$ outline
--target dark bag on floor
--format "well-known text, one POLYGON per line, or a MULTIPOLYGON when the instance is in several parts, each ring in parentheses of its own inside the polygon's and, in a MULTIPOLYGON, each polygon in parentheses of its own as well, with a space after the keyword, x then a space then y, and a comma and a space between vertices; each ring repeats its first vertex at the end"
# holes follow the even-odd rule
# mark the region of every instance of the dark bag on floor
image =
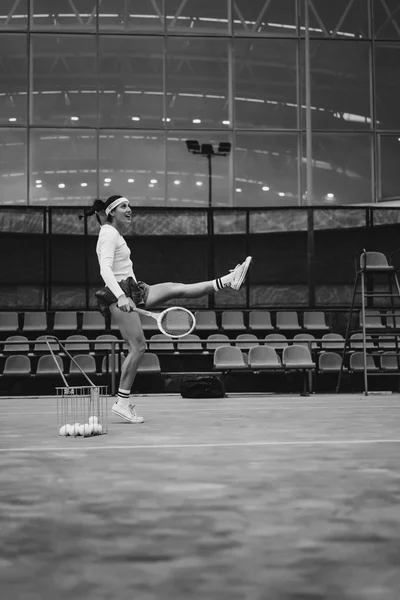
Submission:
POLYGON ((185 398, 220 398, 224 397, 225 393, 223 382, 215 375, 189 375, 183 377, 181 382, 180 389, 181 396, 185 398))

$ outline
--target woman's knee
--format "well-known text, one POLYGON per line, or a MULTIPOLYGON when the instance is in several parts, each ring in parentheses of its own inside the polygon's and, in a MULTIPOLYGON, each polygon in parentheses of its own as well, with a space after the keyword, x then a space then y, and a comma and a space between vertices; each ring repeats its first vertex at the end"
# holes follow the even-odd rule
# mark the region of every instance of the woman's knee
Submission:
POLYGON ((144 338, 143 340, 137 341, 130 340, 127 343, 129 349, 129 353, 136 355, 142 356, 146 351, 147 347, 144 338))

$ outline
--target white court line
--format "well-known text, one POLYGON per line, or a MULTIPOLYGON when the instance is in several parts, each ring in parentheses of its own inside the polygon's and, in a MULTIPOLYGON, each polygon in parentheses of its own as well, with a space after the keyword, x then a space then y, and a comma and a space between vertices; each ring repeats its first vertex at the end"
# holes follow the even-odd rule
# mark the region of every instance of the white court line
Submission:
MULTIPOLYGON (((208 407, 202 407, 196 406, 181 408, 155 407, 151 408, 143 405, 139 408, 147 413, 157 413, 162 412, 169 413, 218 412, 227 410, 230 406, 208 407)), ((302 405, 284 406, 253 406, 247 405, 247 408, 253 411, 268 411, 277 410, 282 411, 301 410, 314 410, 319 409, 327 411, 327 406, 323 405, 317 406, 313 405, 307 406, 302 405)), ((357 404, 346 404, 345 409, 362 409, 376 408, 380 409, 387 408, 392 408, 400 409, 400 404, 388 405, 378 404, 380 405, 373 405, 367 404, 361 407, 357 404)), ((349 410, 342 410, 342 406, 329 406, 329 417, 333 416, 337 412, 344 416, 348 416, 349 410)), ((28 412, 24 411, 22 415, 52 415, 57 414, 57 411, 42 411, 28 412)), ((0 410, 0 415, 9 416, 21 415, 21 410, 0 410)), ((243 402, 242 408, 246 409, 246 404, 243 402)))
POLYGON ((74 452, 92 450, 118 450, 137 449, 144 450, 167 449, 200 448, 262 447, 281 446, 294 446, 347 445, 389 444, 396 444, 400 443, 400 439, 373 439, 369 440, 333 440, 278 442, 246 442, 240 443, 234 442, 230 443, 182 444, 139 445, 128 445, 100 446, 83 448, 73 447, 36 447, 14 448, 0 448, 0 452, 46 452, 51 451, 62 452, 70 450, 74 452))

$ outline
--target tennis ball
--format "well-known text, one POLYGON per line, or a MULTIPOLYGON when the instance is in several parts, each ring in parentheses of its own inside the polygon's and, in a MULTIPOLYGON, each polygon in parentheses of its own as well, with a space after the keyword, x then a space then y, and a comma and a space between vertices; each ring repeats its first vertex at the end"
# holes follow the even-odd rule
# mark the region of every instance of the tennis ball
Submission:
POLYGON ((98 423, 94 424, 94 431, 95 435, 99 435, 102 434, 102 425, 98 423))
POLYGON ((91 435, 91 428, 89 424, 87 423, 86 423, 80 427, 83 427, 83 434, 86 437, 91 435))
POLYGON ((60 428, 59 433, 60 436, 66 436, 70 435, 69 432, 69 425, 65 425, 60 428))
POLYGON ((89 421, 88 420, 89 425, 92 425, 96 423, 96 424, 98 423, 98 419, 97 416, 90 416, 89 421))

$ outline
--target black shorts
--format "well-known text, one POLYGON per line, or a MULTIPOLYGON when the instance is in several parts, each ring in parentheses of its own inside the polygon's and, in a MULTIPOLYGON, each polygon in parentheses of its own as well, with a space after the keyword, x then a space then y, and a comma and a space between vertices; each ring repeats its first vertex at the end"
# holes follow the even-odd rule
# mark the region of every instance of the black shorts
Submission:
MULTIPOLYGON (((136 282, 132 277, 128 277, 127 279, 119 281, 118 283, 126 296, 132 299, 136 306, 144 308, 146 304, 150 288, 149 285, 141 281, 136 282)), ((109 305, 118 301, 115 296, 106 285, 95 293, 97 301, 97 308, 105 318, 110 316, 109 305)))

